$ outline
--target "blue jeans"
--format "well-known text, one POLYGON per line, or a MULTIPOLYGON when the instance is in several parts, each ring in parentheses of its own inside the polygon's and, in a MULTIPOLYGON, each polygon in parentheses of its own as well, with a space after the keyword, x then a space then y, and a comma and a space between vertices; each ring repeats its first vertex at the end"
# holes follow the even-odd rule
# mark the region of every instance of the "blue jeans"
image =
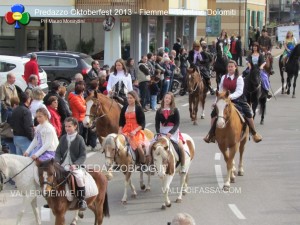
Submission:
POLYGON ((156 110, 157 102, 157 95, 151 95, 151 106, 152 110, 156 110))
POLYGON ((6 145, 7 145, 9 149, 9 153, 12 154, 16 154, 16 146, 14 145, 13 138, 2 138, 2 140, 5 146, 6 145))
POLYGON ((164 80, 163 84, 162 93, 162 98, 163 98, 165 94, 169 91, 170 84, 170 80, 164 80))
POLYGON ((14 139, 14 143, 16 147, 16 154, 19 155, 23 155, 29 146, 31 142, 27 137, 23 136, 14 136, 13 141, 14 139))

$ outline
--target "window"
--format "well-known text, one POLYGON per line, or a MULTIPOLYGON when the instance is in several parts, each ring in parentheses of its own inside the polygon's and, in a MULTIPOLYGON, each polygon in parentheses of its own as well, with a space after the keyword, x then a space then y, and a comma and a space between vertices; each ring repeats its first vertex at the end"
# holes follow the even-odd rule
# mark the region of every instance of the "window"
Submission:
POLYGON ((47 56, 38 56, 37 61, 38 59, 38 64, 41 66, 56 66, 56 59, 55 57, 47 56))
POLYGON ((70 58, 60 57, 58 60, 58 66, 61 67, 68 67, 73 68, 77 67, 77 63, 76 59, 72 58, 70 58))
POLYGON ((16 69, 16 65, 14 64, 4 62, 0 62, 0 72, 8 72, 14 69, 15 67, 16 69))

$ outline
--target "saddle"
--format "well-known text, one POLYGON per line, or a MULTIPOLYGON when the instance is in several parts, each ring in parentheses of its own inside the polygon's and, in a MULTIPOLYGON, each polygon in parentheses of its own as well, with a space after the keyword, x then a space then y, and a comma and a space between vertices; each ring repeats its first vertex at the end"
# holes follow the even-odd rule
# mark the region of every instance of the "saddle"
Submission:
POLYGON ((238 114, 243 125, 242 131, 241 133, 241 137, 243 137, 245 133, 248 123, 247 123, 244 115, 234 106, 234 108, 238 114))

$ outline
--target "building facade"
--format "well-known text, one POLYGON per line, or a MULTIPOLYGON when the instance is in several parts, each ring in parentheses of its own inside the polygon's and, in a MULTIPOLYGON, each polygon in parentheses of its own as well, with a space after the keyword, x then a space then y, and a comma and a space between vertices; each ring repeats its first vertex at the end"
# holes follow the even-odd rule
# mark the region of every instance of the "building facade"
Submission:
POLYGON ((226 31, 229 37, 241 35, 243 45, 246 50, 248 49, 248 35, 249 27, 257 28, 262 29, 266 22, 266 0, 216 0, 216 11, 210 10, 208 8, 208 15, 205 17, 198 17, 198 27, 197 34, 198 38, 205 37, 209 44, 210 44, 219 36, 222 29, 226 31))
POLYGON ((20 1, 2 0, 0 8, 0 48, 1 54, 18 55, 23 55, 29 52, 47 50, 64 50, 85 52, 92 55, 96 53, 101 59, 104 58, 104 64, 112 65, 117 58, 122 58, 126 59, 129 57, 139 60, 143 54, 150 52, 154 52, 160 47, 167 47, 171 49, 177 37, 182 38, 183 46, 189 49, 197 35, 197 18, 205 17, 205 13, 209 5, 215 4, 215 0, 202 1, 190 0, 76 0, 52 0, 51 2, 35 0, 25 0, 21 2, 25 7, 25 11, 30 13, 31 19, 30 23, 26 26, 21 26, 21 29, 15 29, 14 26, 7 24, 4 19, 5 13, 9 11, 12 5, 20 1), (112 31, 104 31, 104 23, 108 18, 113 19, 114 25, 112 31))

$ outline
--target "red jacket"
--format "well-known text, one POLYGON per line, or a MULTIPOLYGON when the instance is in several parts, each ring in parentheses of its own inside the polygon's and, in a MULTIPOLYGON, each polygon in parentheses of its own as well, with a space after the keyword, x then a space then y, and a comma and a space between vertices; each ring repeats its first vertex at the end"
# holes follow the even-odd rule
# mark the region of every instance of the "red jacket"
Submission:
POLYGON ((53 108, 51 106, 47 106, 48 111, 50 112, 51 117, 52 118, 48 121, 52 124, 56 131, 57 135, 57 137, 60 137, 62 132, 62 129, 61 118, 57 111, 53 108))
POLYGON ((68 97, 69 101, 69 105, 72 112, 72 116, 78 120, 78 122, 82 122, 84 119, 86 111, 86 103, 84 98, 83 97, 83 96, 78 95, 73 92, 71 92, 68 97))
POLYGON ((37 60, 33 59, 29 59, 31 60, 29 61, 25 64, 24 74, 24 78, 27 84, 30 76, 30 75, 34 74, 38 76, 38 84, 40 84, 39 72, 38 63, 37 65, 37 60))

